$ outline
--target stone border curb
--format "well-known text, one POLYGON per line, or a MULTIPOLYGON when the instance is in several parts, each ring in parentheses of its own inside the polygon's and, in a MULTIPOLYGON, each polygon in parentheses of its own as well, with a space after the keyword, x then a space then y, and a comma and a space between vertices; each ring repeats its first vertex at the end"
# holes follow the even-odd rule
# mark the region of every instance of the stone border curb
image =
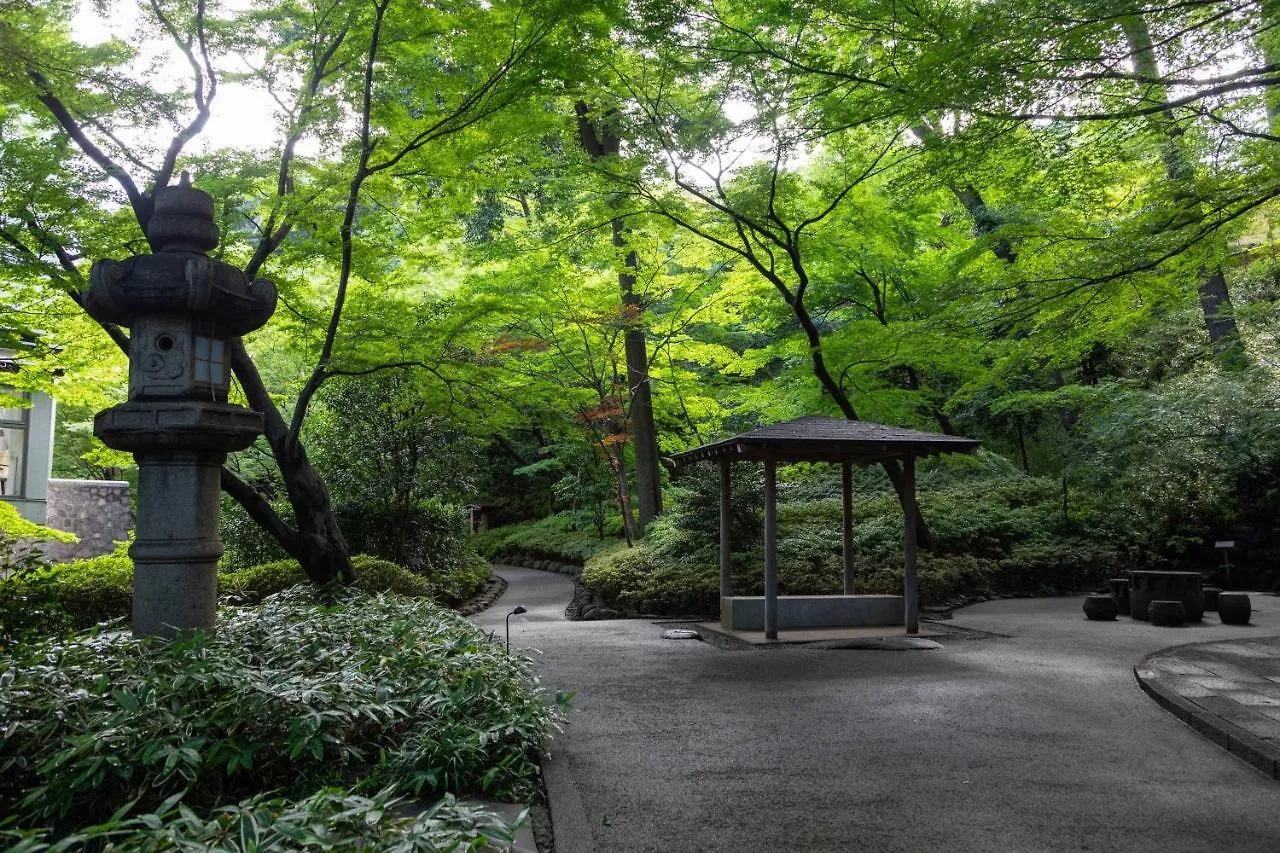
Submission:
POLYGON ((589 820, 567 759, 563 753, 543 755, 541 764, 542 776, 546 791, 554 839, 554 853, 594 853, 597 849, 589 820))
POLYGON ((1186 698, 1179 695, 1160 682, 1149 662, 1154 658, 1175 655, 1182 649, 1198 646, 1217 645, 1224 640, 1170 647, 1147 655, 1134 668, 1134 674, 1140 688, 1169 713, 1209 740, 1272 779, 1280 780, 1280 747, 1261 739, 1186 698))
POLYGON ((508 587, 508 582, 499 575, 491 574, 480 591, 457 608, 457 612, 464 616, 473 616, 489 608, 497 599, 501 597, 508 587))

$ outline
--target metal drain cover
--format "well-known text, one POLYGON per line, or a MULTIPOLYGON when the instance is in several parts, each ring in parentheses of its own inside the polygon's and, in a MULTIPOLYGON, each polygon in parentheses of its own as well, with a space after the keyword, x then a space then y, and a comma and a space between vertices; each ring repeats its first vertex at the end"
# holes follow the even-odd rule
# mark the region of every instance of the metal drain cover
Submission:
POLYGON ((685 629, 667 629, 661 635, 661 639, 684 640, 702 640, 701 635, 697 631, 685 629))

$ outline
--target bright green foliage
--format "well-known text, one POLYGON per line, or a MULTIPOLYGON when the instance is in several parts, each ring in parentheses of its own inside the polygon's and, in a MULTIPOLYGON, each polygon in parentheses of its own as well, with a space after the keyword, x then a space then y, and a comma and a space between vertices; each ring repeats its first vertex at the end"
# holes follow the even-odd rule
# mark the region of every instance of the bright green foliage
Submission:
POLYGON ((16 508, 11 504, 5 501, 0 501, 0 538, 9 540, 25 538, 66 542, 74 542, 78 539, 74 534, 31 522, 19 515, 16 508))
POLYGON ((578 513, 566 512, 523 524, 503 526, 476 535, 469 540, 478 553, 499 562, 503 556, 511 556, 579 563, 592 556, 613 547, 618 540, 620 521, 615 517, 608 526, 609 536, 602 538, 578 513))
MULTIPOLYGON (((80 635, 24 646, 0 660, 0 705, 7 725, 0 743, 0 807, 20 829, 48 827, 55 838, 109 819, 122 832, 121 819, 133 816, 148 828, 135 849, 155 849, 163 823, 200 842, 266 822, 258 831, 286 834, 308 814, 335 817, 329 828, 309 828, 309 834, 329 834, 330 849, 354 849, 370 830, 352 828, 353 816, 395 831, 399 822, 382 807, 391 795, 433 799, 448 793, 521 799, 531 796, 539 747, 561 715, 537 691, 528 660, 491 643, 470 622, 427 601, 357 592, 323 604, 311 588, 301 587, 272 597, 255 607, 224 609, 217 633, 164 643, 135 640, 121 632, 80 635), (218 808, 268 793, 284 798, 277 809, 255 800, 220 814, 218 808), (373 803, 348 797, 373 793, 373 803), (339 817, 340 803, 355 811, 339 817)), ((456 810, 445 804, 442 819, 456 828, 456 810)))
MULTIPOLYGON (((667 453, 797 414, 832 414, 975 437, 1034 479, 1035 509, 1009 507, 1005 480, 972 482, 991 502, 925 499, 945 588, 1022 576, 1038 590, 1054 549, 1090 564, 1098 558, 1076 533, 1097 518, 1121 519, 1100 548, 1121 540, 1136 559, 1204 569, 1213 538, 1249 540, 1258 569, 1275 564, 1280 448, 1275 445, 1275 199, 1280 197, 1279 31, 1272 2, 1149 6, 1064 0, 905 5, 863 0, 602 4, 532 0, 354 4, 345 1, 209 13, 211 61, 225 82, 240 56, 258 57, 245 81, 278 97, 276 160, 238 150, 181 157, 216 198, 227 258, 243 264, 264 235, 281 236, 261 271, 279 282, 284 306, 250 342, 265 386, 255 405, 293 413, 354 545, 415 567, 446 547, 395 540, 426 501, 499 503, 513 521, 573 511, 573 519, 484 536, 484 547, 564 560, 586 557, 624 511, 632 454, 622 342, 629 331, 645 331, 659 447, 667 453), (574 124, 579 105, 596 129, 617 135, 617 154, 588 158, 574 124), (619 311, 619 273, 634 274, 639 310, 619 311), (613 245, 612 222, 625 223, 625 246, 613 245), (385 25, 369 65, 375 20, 385 25)), ((150 5, 137 37, 85 49, 70 41, 63 4, 4 7, 0 78, 0 290, 20 311, 0 329, 0 343, 48 331, 19 382, 75 397, 80 446, 93 475, 120 464, 85 439, 86 412, 120 396, 119 356, 62 295, 83 285, 85 259, 137 249, 139 236, 118 194, 54 127, 26 69, 41 71, 101 146, 129 168, 159 159, 149 144, 128 152, 123 117, 166 130, 191 118, 190 92, 127 67, 164 12, 189 30, 196 3, 150 5)), ((796 588, 828 585, 834 573, 828 502, 796 500, 788 510, 796 588)), ((707 509, 650 526, 650 551, 713 566, 707 509)), ((891 573, 897 533, 891 497, 875 495, 859 543, 891 573)), ((261 447, 233 463, 291 526, 285 491, 261 447)), ((280 557, 245 532, 246 516, 227 514, 228 568, 280 557)))

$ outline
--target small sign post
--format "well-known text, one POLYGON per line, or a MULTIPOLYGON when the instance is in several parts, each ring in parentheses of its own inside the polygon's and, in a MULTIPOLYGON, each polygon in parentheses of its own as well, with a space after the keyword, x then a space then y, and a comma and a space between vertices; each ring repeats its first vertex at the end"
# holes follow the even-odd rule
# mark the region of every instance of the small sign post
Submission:
POLYGON ((1229 552, 1235 545, 1234 540, 1216 540, 1214 548, 1222 550, 1224 557, 1224 570, 1227 580, 1228 587, 1230 585, 1230 572, 1231 566, 1229 560, 1229 552))

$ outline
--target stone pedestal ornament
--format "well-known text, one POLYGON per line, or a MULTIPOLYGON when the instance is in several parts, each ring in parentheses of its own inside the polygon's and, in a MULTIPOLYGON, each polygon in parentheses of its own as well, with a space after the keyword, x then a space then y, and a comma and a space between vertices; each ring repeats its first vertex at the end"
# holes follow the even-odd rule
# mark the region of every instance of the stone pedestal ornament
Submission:
POLYGON ((1248 624, 1251 616, 1251 603, 1248 595, 1244 593, 1222 591, 1217 598, 1217 608, 1222 624, 1239 625, 1248 624))
POLYGON ((1126 615, 1130 615, 1130 582, 1128 577, 1112 578, 1107 581, 1110 593, 1117 603, 1117 612, 1126 615))
POLYGON ((1109 592, 1101 594, 1091 594, 1084 599, 1083 610, 1088 620, 1098 621, 1114 621, 1120 611, 1116 600, 1109 592))
POLYGON ((1223 591, 1221 588, 1213 586, 1204 586, 1203 591, 1205 606, 1205 611, 1212 612, 1217 610, 1217 603, 1218 595, 1223 591))
POLYGON ((136 538, 130 552, 134 561, 133 626, 135 636, 166 636, 214 626, 216 606, 216 566, 223 549, 218 534, 220 470, 227 453, 247 448, 262 431, 261 414, 227 402, 230 374, 229 340, 263 326, 276 308, 276 287, 267 280, 250 281, 241 270, 207 256, 220 239, 211 196, 191 186, 185 172, 179 186, 158 189, 147 235, 156 253, 94 263, 83 305, 94 319, 130 328, 129 401, 97 413, 93 431, 107 446, 132 453, 139 467, 136 538))
POLYGON ((1151 600, 1148 609, 1148 620, 1154 625, 1168 627, 1182 626, 1186 620, 1186 611, 1183 602, 1179 600, 1151 600))

